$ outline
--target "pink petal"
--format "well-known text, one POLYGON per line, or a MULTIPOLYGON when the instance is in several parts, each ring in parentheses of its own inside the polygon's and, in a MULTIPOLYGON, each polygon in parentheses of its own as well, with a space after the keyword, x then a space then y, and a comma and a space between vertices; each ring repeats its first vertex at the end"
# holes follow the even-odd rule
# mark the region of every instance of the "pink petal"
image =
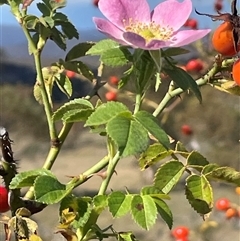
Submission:
POLYGON ((183 30, 178 32, 173 36, 175 40, 175 43, 170 46, 178 47, 182 46, 187 45, 197 40, 202 38, 208 34, 211 30, 212 29, 207 29, 203 30, 183 30))
POLYGON ((94 16, 93 20, 98 30, 103 33, 110 37, 111 39, 115 40, 121 44, 125 45, 129 45, 124 41, 122 34, 123 36, 123 31, 119 29, 114 25, 110 22, 104 19, 99 18, 95 17, 94 16))
POLYGON ((127 42, 131 43, 132 47, 137 48, 148 50, 154 50, 159 49, 165 47, 166 47, 171 43, 169 43, 165 41, 157 40, 153 40, 148 43, 146 41, 143 37, 135 33, 131 32, 125 32, 124 34, 123 32, 123 37, 127 42))
POLYGON ((169 41, 153 40, 151 41, 146 45, 146 49, 151 50, 157 50, 163 48, 168 47, 173 43, 169 41))
POLYGON ((139 48, 144 49, 144 48, 146 44, 146 42, 144 38, 137 34, 132 32, 124 32, 123 34, 123 38, 128 42, 132 44, 130 45, 134 48, 139 48))
POLYGON ((167 26, 172 27, 174 31, 176 31, 181 27, 182 27, 190 15, 190 14, 192 10, 192 1, 190 0, 184 0, 183 2, 179 2, 176 0, 168 0, 163 2, 156 6, 152 13, 152 21, 154 21, 162 26, 167 26))
POLYGON ((98 6, 103 15, 111 22, 115 25, 121 29, 125 29, 124 28, 123 20, 130 20, 128 19, 137 20, 143 22, 149 22, 150 20, 150 9, 148 4, 146 0, 100 0, 98 4, 98 6))

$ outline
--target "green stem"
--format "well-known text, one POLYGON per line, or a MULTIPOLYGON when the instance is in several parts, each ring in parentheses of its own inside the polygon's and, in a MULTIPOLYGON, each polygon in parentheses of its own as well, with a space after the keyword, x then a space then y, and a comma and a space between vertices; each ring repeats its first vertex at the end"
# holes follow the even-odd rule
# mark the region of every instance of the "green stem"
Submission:
MULTIPOLYGON (((45 168, 49 170, 51 169, 58 155, 65 140, 68 135, 68 134, 72 127, 73 123, 69 123, 65 124, 60 132, 59 137, 58 135, 59 145, 55 146, 52 146, 49 151, 48 155, 44 163, 43 168, 45 168)), ((35 188, 31 187, 30 188, 26 194, 25 193, 25 198, 28 199, 32 199, 34 195, 34 189, 35 188)))
POLYGON ((37 53, 34 53, 35 64, 37 72, 38 80, 39 80, 41 84, 40 88, 41 88, 42 99, 46 115, 49 129, 50 138, 53 143, 56 141, 57 141, 57 133, 55 125, 53 120, 52 119, 52 110, 51 105, 49 101, 47 93, 43 76, 42 71, 40 56, 40 52, 35 52, 37 53))
MULTIPOLYGON (((179 95, 185 91, 180 88, 172 89, 172 83, 170 83, 169 91, 166 94, 156 109, 153 113, 153 117, 154 115, 155 117, 162 113, 162 112, 170 100, 175 97, 179 95)), ((196 82, 198 86, 202 86, 208 83, 209 79, 211 78, 217 73, 221 70, 221 66, 220 66, 215 63, 212 69, 206 74, 201 78, 199 78, 196 82)), ((228 64, 229 64, 229 60, 227 60, 223 62, 222 66, 227 63, 228 64)))
POLYGON ((59 134, 57 139, 59 140, 59 145, 55 146, 52 146, 50 150, 43 166, 43 168, 45 168, 49 170, 51 169, 58 155, 65 140, 73 125, 73 123, 66 123, 62 128, 62 129, 59 134))
POLYGON ((110 159, 107 170, 107 176, 102 183, 99 190, 98 195, 104 195, 110 182, 112 175, 114 174, 116 165, 117 165, 120 158, 120 155, 119 150, 112 159, 110 159))
POLYGON ((49 101, 46 88, 45 83, 42 72, 41 59, 41 51, 38 50, 28 30, 23 23, 22 26, 23 31, 28 41, 29 45, 30 48, 34 56, 35 68, 36 68, 37 76, 37 81, 39 81, 40 85, 41 92, 42 98, 43 103, 47 119, 49 130, 50 138, 52 141, 56 141, 57 139, 57 134, 53 119, 52 118, 52 110, 51 105, 49 101))
POLYGON ((70 182, 69 181, 68 186, 71 182, 74 183, 74 188, 75 188, 82 184, 92 177, 92 176, 100 171, 109 164, 110 157, 108 156, 106 156, 98 162, 93 166, 77 177, 77 179, 70 182))
POLYGON ((142 99, 142 97, 140 93, 138 93, 136 94, 135 103, 134 114, 135 114, 140 110, 142 99))

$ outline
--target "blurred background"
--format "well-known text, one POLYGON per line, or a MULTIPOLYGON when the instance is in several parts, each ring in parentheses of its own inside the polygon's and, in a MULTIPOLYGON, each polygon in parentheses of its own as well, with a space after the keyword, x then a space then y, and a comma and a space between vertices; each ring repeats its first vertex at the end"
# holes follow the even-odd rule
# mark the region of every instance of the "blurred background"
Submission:
MULTIPOLYGON (((13 147, 15 158, 19 159, 19 171, 33 169, 41 166, 49 148, 49 142, 46 122, 42 107, 35 100, 32 93, 33 86, 36 78, 33 59, 28 53, 28 47, 24 36, 20 27, 12 15, 8 6, 2 5, 0 11, 0 125, 7 128, 14 143, 13 147)), ((228 165, 240 170, 240 149, 239 144, 240 134, 240 100, 238 96, 226 94, 209 86, 201 88, 204 103, 200 104, 192 94, 183 95, 171 105, 170 112, 166 111, 160 118, 164 129, 177 140, 181 141, 190 149, 199 150, 210 162, 214 162, 220 165, 228 165)), ((64 145, 63 150, 53 170, 62 182, 68 181, 65 175, 77 175, 95 163, 106 154, 104 138, 91 134, 81 123, 75 125, 64 145)), ((182 190, 183 186, 179 185, 174 192, 170 204, 175 217, 175 225, 187 225, 193 230, 191 240, 215 241, 220 239, 224 241, 230 240, 235 241, 240 240, 239 223, 234 221, 227 221, 224 216, 217 213, 213 215, 212 220, 217 220, 218 226, 210 225, 204 230, 209 233, 201 234, 202 218, 195 214, 185 200, 182 190)), ((67 6, 62 9, 79 31, 81 39, 68 41, 68 50, 79 42, 90 41, 97 41, 105 37, 96 30, 92 20, 93 16, 102 16, 92 0, 68 0, 67 6)), ((118 174, 114 179, 110 188, 124 190, 126 185, 129 189, 137 192, 141 185, 150 184, 151 171, 140 172, 137 166, 137 161, 133 158, 129 158, 121 162, 117 170, 118 174)), ((186 66, 192 60, 201 62, 201 68, 190 70, 191 74, 196 78, 206 73, 209 68, 214 61, 215 52, 211 49, 210 37, 192 45, 190 54, 184 55, 177 59, 180 66, 186 66)), ((126 221, 114 220, 115 225, 122 230, 132 229, 144 240, 172 240, 164 223, 160 221, 156 223, 154 233, 143 233, 127 216, 126 221)), ((204 13, 216 14, 216 9, 226 12, 230 12, 230 0, 193 0, 193 7, 204 13), (221 2, 220 7, 215 4, 221 2)), ((40 229, 49 241, 53 238, 52 229, 56 226, 57 218, 50 219, 45 217, 57 207, 49 207, 40 214, 36 215, 36 219, 44 222, 40 229)), ((43 66, 47 66, 65 56, 65 53, 49 41, 43 52, 43 66)), ((194 28, 215 28, 221 23, 212 21, 209 17, 196 15, 194 11, 189 18, 194 21, 194 28)), ((239 196, 234 193, 234 187, 216 184, 216 198, 224 196, 240 204, 239 196)), ((75 191, 83 195, 94 195, 101 180, 95 177, 75 191)), ((123 69, 107 69, 103 77, 109 82, 113 76, 120 79, 123 69)), ((73 74, 72 81, 80 92, 87 89, 86 83, 73 74)), ((98 62, 97 58, 84 58, 85 63, 96 73, 98 62)), ((105 89, 101 90, 99 94, 105 102, 105 92, 117 88, 110 82, 105 89)), ((158 103, 163 95, 152 92, 149 95, 152 101, 158 103)), ((55 99, 56 105, 60 105, 65 100, 56 93, 55 99)), ((119 92, 117 99, 131 105, 126 99, 123 93, 119 92)), ((104 226, 109 225, 110 217, 106 216, 101 221, 104 226)), ((152 9, 161 1, 157 0, 149 0, 152 9)), ((33 6, 28 11, 38 16, 38 10, 33 6)), ((153 106, 145 106, 151 111, 153 106)), ((54 240, 62 240, 58 237, 54 240)), ((36 1, 31 5, 35 5, 36 1)))
MULTIPOLYGON (((22 63, 31 64, 31 58, 29 58, 25 38, 17 22, 11 13, 9 8, 6 4, 0 7, 0 19, 1 23, 0 30, 0 47, 6 56, 3 58, 8 60, 22 63)), ((68 0, 66 7, 61 10, 61 11, 69 16, 70 21, 76 26, 80 33, 80 41, 95 41, 105 37, 96 30, 92 20, 93 16, 101 17, 102 15, 96 6, 93 4, 94 0, 68 0)), ((220 2, 216 0, 193 0, 193 9, 195 8, 200 12, 213 14, 216 13, 214 2, 220 2)), ((220 22, 213 22, 210 18, 198 15, 193 11, 190 17, 197 21, 198 28, 215 28, 220 22)), ((44 60, 50 59, 51 60, 64 54, 53 43, 49 43, 43 54, 44 60)), ((220 0, 223 12, 230 12, 230 0, 220 0)), ((38 10, 35 6, 35 2, 39 1, 35 1, 29 8, 29 13, 37 15, 39 14, 38 10)), ((152 9, 162 0, 148 0, 148 1, 152 9)), ((74 45, 79 41, 74 40, 69 42, 69 48, 74 45)))

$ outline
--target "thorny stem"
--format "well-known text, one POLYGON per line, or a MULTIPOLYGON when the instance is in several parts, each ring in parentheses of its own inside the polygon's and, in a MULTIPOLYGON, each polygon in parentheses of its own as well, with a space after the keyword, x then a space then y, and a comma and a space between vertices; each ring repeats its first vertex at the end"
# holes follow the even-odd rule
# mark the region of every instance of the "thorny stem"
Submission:
MULTIPOLYGON (((59 142, 60 143, 56 146, 52 146, 50 149, 45 161, 43 165, 43 168, 45 168, 49 170, 51 169, 58 155, 65 140, 73 125, 73 123, 67 123, 65 124, 64 124, 57 138, 57 139, 59 142)), ((79 179, 76 183, 76 187, 77 186, 86 181, 88 178, 87 179, 84 177, 87 177, 92 173, 90 172, 94 171, 95 166, 93 169, 89 169, 86 173, 83 174, 83 179, 79 179)), ((28 199, 32 199, 34 195, 34 189, 32 186, 25 195, 25 198, 28 199)), ((96 94, 96 90, 94 88, 87 97, 84 98, 90 100, 92 96, 93 96, 96 94)), ((100 82, 101 70, 102 72, 102 67, 103 66, 99 67, 99 71, 98 75, 100 77, 98 78, 100 82)), ((107 164, 102 164, 100 160, 99 168, 101 169, 107 165, 107 164)), ((98 164, 96 164, 96 168, 98 168, 98 164)), ((108 159, 107 162, 108 163, 108 159)))
MULTIPOLYGON (((73 125, 73 123, 67 123, 63 125, 62 129, 59 134, 58 136, 59 144, 58 146, 52 146, 50 149, 45 161, 43 165, 43 168, 45 168, 49 170, 51 169, 58 155, 65 140, 73 125)), ((30 188, 26 194, 25 193, 25 198, 28 199, 32 199, 34 195, 34 189, 35 188, 31 187, 30 188)))
MULTIPOLYGON (((170 83, 170 86, 168 91, 153 113, 153 116, 157 117, 158 115, 162 113, 164 109, 171 99, 179 95, 185 91, 180 88, 172 89, 171 88, 172 83, 170 83)), ((201 78, 199 78, 196 82, 198 86, 202 86, 208 83, 209 80, 224 67, 228 66, 234 62, 234 60, 232 59, 228 59, 224 61, 223 61, 221 66, 218 65, 220 64, 215 63, 210 71, 201 78)))
POLYGON ((107 139, 108 154, 109 158, 109 162, 106 174, 106 178, 103 180, 99 190, 99 193, 97 194, 101 195, 105 194, 106 191, 112 176, 115 171, 116 166, 118 162, 120 159, 120 154, 118 150, 117 152, 116 146, 113 140, 109 137, 107 139))
MULTIPOLYGON (((62 130, 59 135, 58 137, 57 134, 56 128, 52 119, 52 109, 49 101, 45 84, 42 72, 41 59, 41 51, 37 49, 37 48, 29 32, 25 26, 23 22, 22 24, 22 28, 25 35, 28 41, 31 51, 33 52, 35 65, 37 74, 37 80, 39 83, 41 91, 42 99, 47 120, 49 129, 49 132, 50 138, 53 144, 52 146, 49 151, 48 155, 42 168, 51 169, 52 166, 57 157, 62 145, 68 134, 72 126, 72 124, 67 124, 63 126, 62 130), (58 143, 58 145, 56 145, 53 143, 58 143)), ((25 196, 25 198, 30 199, 34 198, 33 197, 33 187, 31 187, 28 191, 25 196)))
POLYGON ((108 168, 107 169, 107 175, 106 179, 104 179, 101 185, 99 190, 98 195, 102 195, 105 194, 105 193, 110 182, 111 178, 115 171, 115 168, 120 158, 120 154, 119 151, 118 151, 113 158, 109 160, 108 168))
POLYGON ((97 173, 102 170, 102 169, 108 165, 110 158, 109 156, 106 156, 90 168, 70 182, 74 183, 74 188, 82 184, 92 177, 97 173))

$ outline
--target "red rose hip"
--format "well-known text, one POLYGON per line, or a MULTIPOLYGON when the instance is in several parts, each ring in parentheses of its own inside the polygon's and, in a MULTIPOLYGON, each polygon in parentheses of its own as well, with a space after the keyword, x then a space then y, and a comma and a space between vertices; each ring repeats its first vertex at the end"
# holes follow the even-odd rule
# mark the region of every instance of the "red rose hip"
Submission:
POLYGON ((0 213, 3 213, 9 211, 10 209, 8 202, 8 189, 7 191, 6 187, 2 186, 0 186, 0 213))
POLYGON ((106 93, 105 96, 106 100, 111 101, 116 101, 117 99, 117 92, 113 91, 110 91, 106 93))

